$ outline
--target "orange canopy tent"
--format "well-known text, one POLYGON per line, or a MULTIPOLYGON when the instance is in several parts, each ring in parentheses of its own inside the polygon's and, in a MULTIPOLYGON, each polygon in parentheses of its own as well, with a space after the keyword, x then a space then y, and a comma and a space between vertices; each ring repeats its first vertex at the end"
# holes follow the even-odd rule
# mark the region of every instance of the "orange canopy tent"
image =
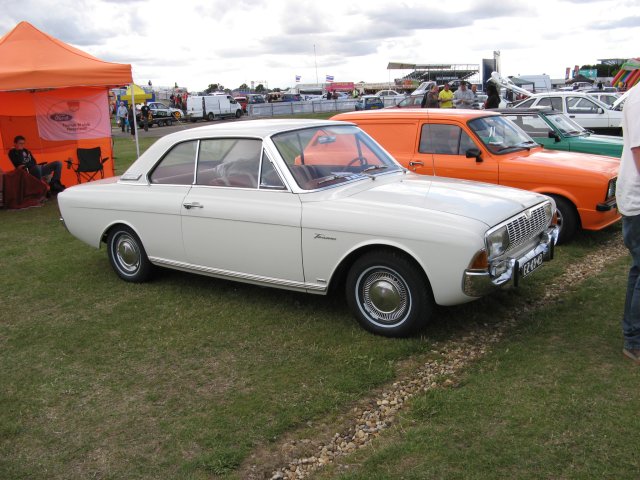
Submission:
MULTIPOLYGON (((72 159, 77 162, 76 149, 100 146, 103 156, 111 159, 105 163, 105 176, 114 176, 114 170, 108 94, 109 88, 126 85, 132 83, 131 65, 106 62, 92 56, 42 32, 27 22, 22 22, 0 39, 0 169, 8 171, 14 168, 8 157, 8 152, 13 146, 13 140, 16 135, 26 136, 26 147, 31 150, 38 162, 72 159)), ((77 183, 74 172, 64 168, 62 182, 68 186, 77 183)))

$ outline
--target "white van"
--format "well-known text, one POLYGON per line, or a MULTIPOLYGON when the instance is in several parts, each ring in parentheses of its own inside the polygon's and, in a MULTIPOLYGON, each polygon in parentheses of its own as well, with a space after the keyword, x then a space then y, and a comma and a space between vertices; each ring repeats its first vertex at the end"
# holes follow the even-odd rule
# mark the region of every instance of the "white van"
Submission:
POLYGON ((231 117, 240 118, 243 114, 241 105, 229 95, 218 95, 190 96, 187 99, 187 106, 186 117, 194 122, 200 119, 211 120, 218 118, 222 118, 231 117))

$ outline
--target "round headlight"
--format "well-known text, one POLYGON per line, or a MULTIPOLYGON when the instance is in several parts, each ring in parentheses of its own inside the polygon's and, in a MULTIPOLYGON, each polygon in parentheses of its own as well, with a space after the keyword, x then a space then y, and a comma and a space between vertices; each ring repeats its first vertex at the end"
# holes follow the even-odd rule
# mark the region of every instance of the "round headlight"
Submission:
POLYGON ((506 250, 509 244, 509 238, 506 226, 504 226, 495 230, 487 235, 487 246, 489 254, 489 259, 494 258, 503 254, 506 250))

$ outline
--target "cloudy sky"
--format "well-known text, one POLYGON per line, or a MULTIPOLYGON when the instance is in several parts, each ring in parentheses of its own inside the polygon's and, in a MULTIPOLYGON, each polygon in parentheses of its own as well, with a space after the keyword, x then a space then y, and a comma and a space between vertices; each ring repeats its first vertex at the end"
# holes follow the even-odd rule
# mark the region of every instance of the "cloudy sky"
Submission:
POLYGON ((389 62, 428 64, 480 64, 482 58, 491 58, 494 50, 500 50, 502 75, 548 74, 555 78, 563 78, 566 67, 594 63, 603 58, 627 58, 640 56, 640 0, 499 0, 454 1, 305 0, 56 0, 2 0, 3 14, 0 18, 0 35, 4 35, 22 20, 51 35, 104 60, 132 64, 135 82, 145 84, 150 80, 157 86, 177 85, 200 91, 213 82, 229 88, 254 82, 282 88, 295 85, 295 76, 300 75, 303 83, 323 82, 326 75, 333 75, 336 81, 388 82, 411 71, 386 69, 389 62))

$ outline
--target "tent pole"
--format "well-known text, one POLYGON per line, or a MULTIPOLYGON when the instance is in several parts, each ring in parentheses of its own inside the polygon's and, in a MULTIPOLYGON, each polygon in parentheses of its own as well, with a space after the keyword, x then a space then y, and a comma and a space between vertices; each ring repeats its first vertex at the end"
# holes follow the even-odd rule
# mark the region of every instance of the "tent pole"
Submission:
MULTIPOLYGON (((134 85, 135 84, 131 83, 130 88, 131 88, 132 110, 134 114, 133 117, 133 121, 135 125, 134 134, 135 132, 135 137, 137 160, 140 156, 139 144, 138 133, 138 127, 136 115, 136 109, 134 89, 134 85)), ((134 129, 133 125, 129 126, 134 129)))

